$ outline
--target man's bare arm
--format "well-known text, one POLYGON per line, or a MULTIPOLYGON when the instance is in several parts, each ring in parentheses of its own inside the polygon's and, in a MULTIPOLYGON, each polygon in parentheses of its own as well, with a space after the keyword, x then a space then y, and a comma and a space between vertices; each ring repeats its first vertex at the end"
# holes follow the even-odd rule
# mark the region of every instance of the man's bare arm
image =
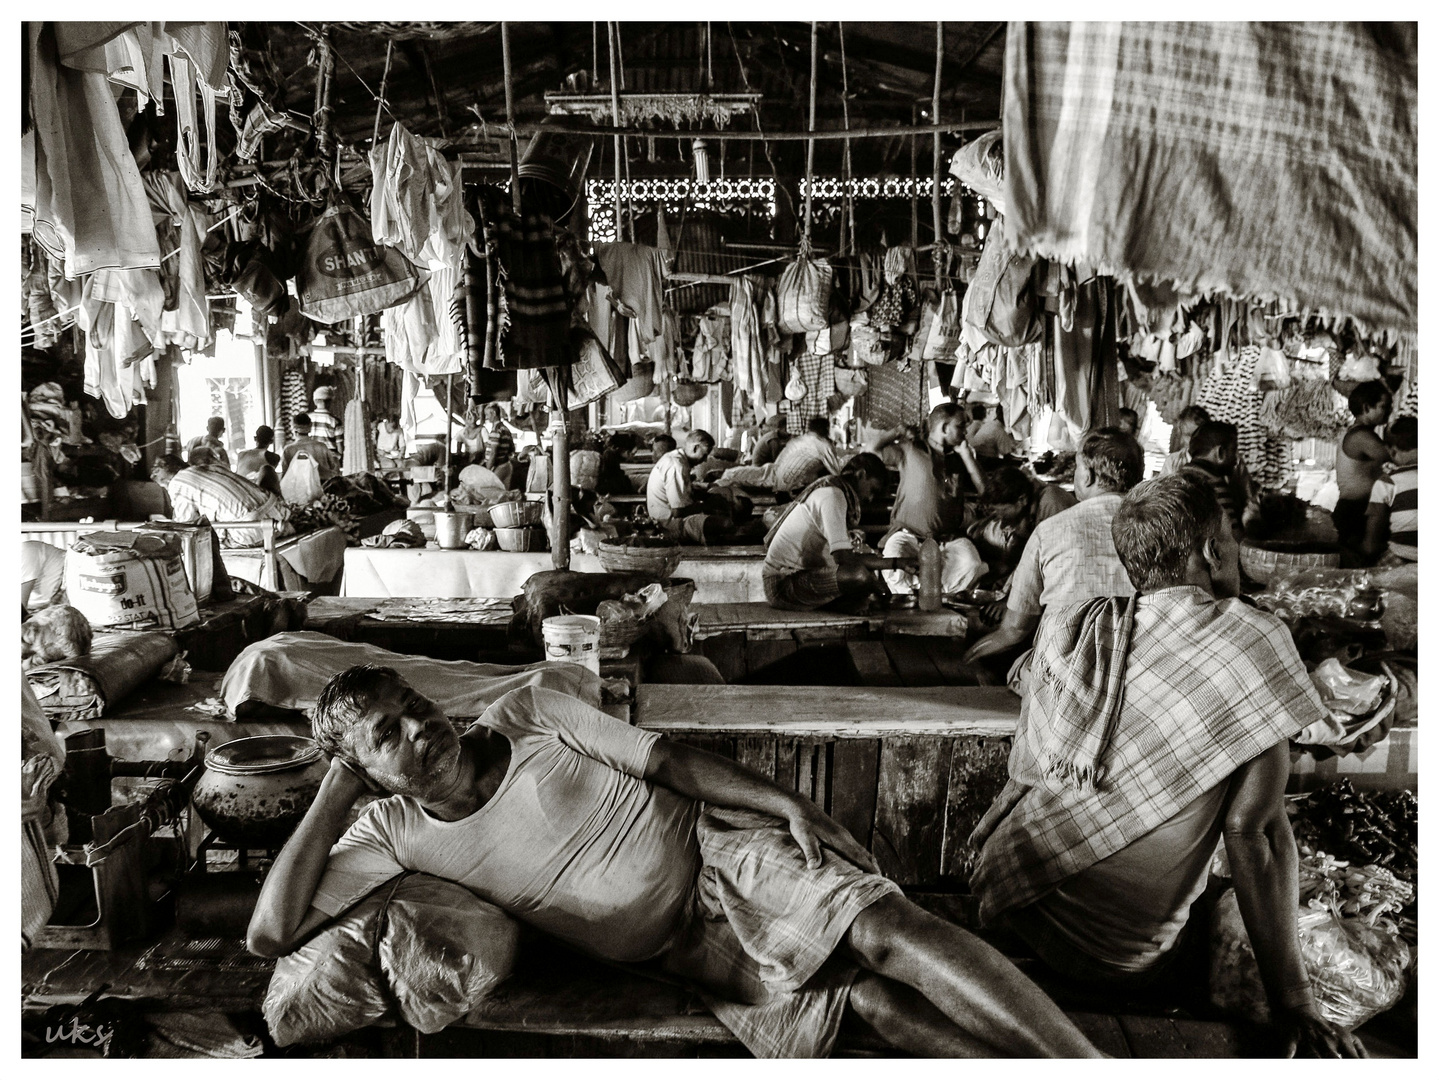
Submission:
POLYGON ((325 777, 313 804, 277 857, 264 883, 247 931, 247 949, 256 955, 274 957, 285 955, 329 917, 310 905, 327 864, 330 850, 343 833, 350 810, 366 789, 361 777, 335 760, 325 777))
POLYGON ((1385 503, 1370 502, 1366 514, 1366 526, 1362 546, 1363 553, 1370 558, 1374 558, 1381 554, 1385 547, 1389 530, 1390 509, 1385 503))
POLYGON ((968 664, 1025 643, 1031 639, 1039 621, 1039 616, 1006 608, 1000 624, 995 630, 978 640, 962 658, 962 662, 968 664))
POLYGON ((1318 1012, 1300 951, 1297 927, 1298 895, 1297 850, 1284 805, 1283 795, 1290 767, 1287 741, 1282 741, 1235 772, 1225 808, 1224 837, 1240 911, 1275 1019, 1285 1034, 1287 1056, 1352 1057, 1365 1056, 1361 1043, 1350 1034, 1329 1024, 1318 1012))
POLYGON ((779 787, 767 778, 731 760, 661 737, 652 749, 644 778, 695 800, 726 807, 753 810, 786 820, 810 867, 818 867, 822 861, 821 846, 828 846, 853 863, 872 871, 878 869, 871 855, 846 831, 808 799, 779 787))

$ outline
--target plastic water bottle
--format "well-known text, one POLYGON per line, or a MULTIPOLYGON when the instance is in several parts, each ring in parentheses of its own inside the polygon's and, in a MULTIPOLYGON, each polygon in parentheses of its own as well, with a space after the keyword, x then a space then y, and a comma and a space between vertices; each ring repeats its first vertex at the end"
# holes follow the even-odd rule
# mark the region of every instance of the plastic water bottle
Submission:
POLYGON ((928 537, 921 544, 919 554, 919 581, 918 604, 920 611, 939 611, 941 606, 941 553, 937 540, 928 537))

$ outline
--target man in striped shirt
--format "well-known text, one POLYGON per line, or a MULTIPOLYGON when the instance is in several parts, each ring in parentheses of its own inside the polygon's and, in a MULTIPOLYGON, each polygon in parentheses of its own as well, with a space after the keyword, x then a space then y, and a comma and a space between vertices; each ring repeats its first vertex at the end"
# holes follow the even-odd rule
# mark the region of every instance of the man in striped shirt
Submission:
MULTIPOLYGON (((270 492, 226 469, 215 465, 204 447, 191 450, 191 463, 188 467, 176 457, 168 455, 160 457, 151 469, 151 478, 168 491, 172 509, 172 520, 179 522, 195 522, 203 518, 211 522, 272 520, 280 524, 277 536, 288 532, 289 506, 270 492)), ((258 529, 227 529, 220 532, 224 546, 241 547, 260 546, 263 542, 263 532, 258 529)))
POLYGON ((1383 565, 1399 565, 1418 562, 1417 538, 1419 513, 1417 478, 1418 437, 1416 417, 1401 417, 1390 424, 1384 439, 1395 469, 1374 482, 1366 517, 1365 554, 1372 559, 1384 552, 1383 565))

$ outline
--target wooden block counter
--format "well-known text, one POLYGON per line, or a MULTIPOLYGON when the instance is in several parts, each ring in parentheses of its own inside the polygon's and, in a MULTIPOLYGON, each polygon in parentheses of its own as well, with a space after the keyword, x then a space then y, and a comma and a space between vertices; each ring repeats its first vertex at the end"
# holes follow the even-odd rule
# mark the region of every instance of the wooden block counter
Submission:
POLYGON ((963 885, 974 860, 967 836, 1004 784, 1010 741, 1019 712, 1019 699, 1004 687, 859 687, 669 686, 649 684, 636 690, 635 724, 738 761, 811 798, 873 851, 883 871, 906 888, 963 885))

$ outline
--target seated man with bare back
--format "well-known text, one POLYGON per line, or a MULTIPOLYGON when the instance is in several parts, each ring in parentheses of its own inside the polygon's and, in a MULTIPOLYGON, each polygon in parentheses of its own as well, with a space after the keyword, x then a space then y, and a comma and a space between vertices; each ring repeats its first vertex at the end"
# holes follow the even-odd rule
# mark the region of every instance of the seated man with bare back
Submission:
POLYGON ((501 698, 461 737, 442 712, 388 668, 365 666, 346 670, 326 685, 313 712, 314 736, 334 757, 315 801, 272 867, 249 927, 248 946, 260 955, 280 956, 379 884, 407 868, 457 882, 543 932, 608 961, 637 964, 695 987, 722 1022, 757 1056, 827 1056, 847 1007, 896 1046, 926 1056, 1099 1056, 1064 1013, 1001 954, 977 938, 916 906, 876 870, 871 855, 812 802, 727 759, 639 730, 562 693, 524 688, 501 698), (368 786, 394 793, 367 808, 348 832, 343 827, 352 806, 368 786))

